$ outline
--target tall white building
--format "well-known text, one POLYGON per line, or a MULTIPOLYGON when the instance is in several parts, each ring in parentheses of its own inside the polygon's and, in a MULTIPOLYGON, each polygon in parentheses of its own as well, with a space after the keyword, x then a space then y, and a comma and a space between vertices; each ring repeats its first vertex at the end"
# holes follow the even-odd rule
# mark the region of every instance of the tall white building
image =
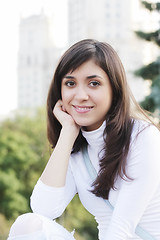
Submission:
POLYGON ((98 1, 94 0, 69 0, 69 15, 68 13, 69 19, 69 41, 72 43, 77 41, 81 38, 92 37, 90 38, 96 37, 101 40, 105 40, 114 39, 118 37, 125 37, 121 34, 129 23, 130 16, 129 9, 132 1, 124 0, 118 1, 120 0, 102 0, 98 1))
POLYGON ((147 44, 143 41, 136 37, 134 30, 139 28, 142 30, 147 20, 148 21, 147 26, 150 27, 150 18, 149 11, 144 10, 140 4, 140 0, 99 0, 101 1, 93 0, 69 0, 68 7, 69 10, 68 15, 69 19, 68 23, 69 27, 69 32, 68 36, 70 45, 82 39, 87 38, 94 38, 101 41, 105 41, 111 44, 118 53, 124 65, 125 69, 127 73, 128 79, 132 89, 137 100, 141 100, 145 93, 145 88, 142 83, 143 81, 136 79, 133 74, 133 71, 138 68, 143 64, 146 53, 148 54, 147 44), (145 11, 145 18, 143 15, 145 11))
POLYGON ((51 24, 48 17, 47 19, 43 12, 39 15, 31 16, 27 18, 21 20, 20 24, 19 37, 19 45, 18 68, 18 108, 29 108, 41 106, 45 104, 48 88, 51 81, 54 69, 55 64, 60 53, 60 50, 54 47, 53 42, 53 36, 51 36, 51 24))

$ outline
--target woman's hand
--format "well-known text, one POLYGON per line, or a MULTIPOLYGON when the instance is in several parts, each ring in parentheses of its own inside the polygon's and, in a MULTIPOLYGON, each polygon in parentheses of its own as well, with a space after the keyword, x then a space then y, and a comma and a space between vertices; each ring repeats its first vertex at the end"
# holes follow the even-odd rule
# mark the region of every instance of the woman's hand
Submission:
POLYGON ((62 126, 62 128, 66 128, 70 130, 72 132, 73 130, 76 135, 76 137, 78 136, 80 128, 80 126, 78 126, 72 117, 72 116, 67 113, 64 108, 62 100, 58 100, 53 110, 53 113, 62 126))

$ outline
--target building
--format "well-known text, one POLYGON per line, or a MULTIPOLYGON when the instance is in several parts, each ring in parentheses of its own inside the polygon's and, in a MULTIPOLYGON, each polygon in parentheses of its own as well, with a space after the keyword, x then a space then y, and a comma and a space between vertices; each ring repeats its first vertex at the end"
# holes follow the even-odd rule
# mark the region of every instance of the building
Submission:
POLYGON ((69 20, 68 22, 69 28, 69 32, 68 36, 70 45, 82 39, 87 38, 93 38, 110 43, 118 53, 124 65, 127 75, 129 83, 135 96, 138 100, 142 100, 147 90, 144 82, 140 79, 135 78, 133 72, 142 65, 146 60, 146 55, 151 59, 148 55, 152 55, 154 59, 153 52, 153 46, 151 51, 150 47, 145 42, 136 37, 134 30, 141 29, 145 29, 147 24, 147 28, 152 27, 151 22, 151 17, 149 11, 147 12, 140 4, 140 0, 99 0, 101 1, 93 0, 68 0, 69 8, 68 15, 69 20))
POLYGON ((18 108, 30 108, 37 107, 41 106, 45 104, 48 88, 51 81, 55 65, 60 54, 61 49, 56 48, 53 43, 53 37, 51 34, 52 26, 49 18, 45 16, 43 12, 39 15, 31 16, 27 18, 21 19, 19 31, 19 42, 18 65, 18 108))

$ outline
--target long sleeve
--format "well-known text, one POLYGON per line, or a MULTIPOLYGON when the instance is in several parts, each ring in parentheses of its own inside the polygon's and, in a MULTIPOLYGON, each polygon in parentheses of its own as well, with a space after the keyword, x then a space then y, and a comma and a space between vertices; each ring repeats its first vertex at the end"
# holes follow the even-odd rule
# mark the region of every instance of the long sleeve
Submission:
MULTIPOLYGON (((120 180, 120 188, 117 200, 115 204, 111 220, 105 236, 105 240, 128 240, 134 236, 136 227, 139 222, 143 217, 143 215, 147 208, 149 208, 150 201, 152 201, 152 212, 155 211, 153 215, 156 214, 156 206, 157 202, 153 200, 158 191, 158 188, 160 188, 160 134, 158 130, 154 127, 150 126, 138 134, 132 142, 131 147, 128 158, 127 167, 127 175, 134 180, 120 180)), ((154 220, 150 215, 150 221, 154 220)))
POLYGON ((65 209, 76 193, 77 192, 75 183, 74 178, 72 174, 70 166, 69 165, 68 169, 65 186, 60 188, 52 187, 46 185, 39 179, 33 190, 31 197, 31 201, 30 202, 33 213, 37 213, 50 218, 54 219, 58 217, 63 213, 65 209))

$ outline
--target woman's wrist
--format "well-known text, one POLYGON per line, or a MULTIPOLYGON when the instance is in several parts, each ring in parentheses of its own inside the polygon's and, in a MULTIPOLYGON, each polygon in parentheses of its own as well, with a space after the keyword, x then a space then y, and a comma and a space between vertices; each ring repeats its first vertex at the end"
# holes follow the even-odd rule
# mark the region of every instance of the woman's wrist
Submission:
POLYGON ((73 145, 74 143, 74 142, 76 139, 79 133, 79 128, 77 127, 78 128, 69 126, 63 126, 61 130, 61 131, 60 135, 64 135, 62 136, 66 137, 67 143, 69 140, 73 141, 73 145))

